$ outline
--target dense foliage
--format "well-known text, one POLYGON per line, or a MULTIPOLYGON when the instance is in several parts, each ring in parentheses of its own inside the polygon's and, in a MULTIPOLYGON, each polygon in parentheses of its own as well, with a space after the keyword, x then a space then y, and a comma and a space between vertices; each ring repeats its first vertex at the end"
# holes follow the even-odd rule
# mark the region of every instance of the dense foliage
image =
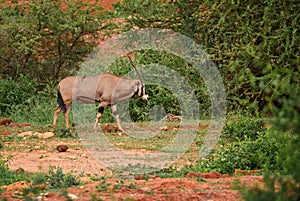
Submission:
POLYGON ((147 28, 145 27, 165 28, 172 29, 193 38, 196 42, 203 46, 217 65, 222 75, 227 91, 227 96, 230 109, 237 109, 241 108, 254 111, 258 109, 263 110, 272 111, 274 105, 282 105, 281 98, 293 95, 286 92, 291 84, 295 86, 294 91, 299 91, 299 64, 300 60, 299 55, 300 49, 299 27, 300 21, 299 16, 300 6, 292 1, 281 1, 277 0, 265 1, 228 1, 224 0, 218 1, 191 1, 187 0, 177 1, 172 1, 168 4, 158 3, 158 0, 138 1, 124 0, 122 4, 117 5, 116 8, 127 20, 128 24, 125 28, 131 27, 147 28))

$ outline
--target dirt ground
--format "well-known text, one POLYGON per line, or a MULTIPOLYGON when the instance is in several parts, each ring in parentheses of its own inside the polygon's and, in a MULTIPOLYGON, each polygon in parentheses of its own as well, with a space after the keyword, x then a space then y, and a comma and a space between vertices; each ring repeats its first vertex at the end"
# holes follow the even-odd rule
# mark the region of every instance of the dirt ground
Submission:
POLYGON ((12 146, 19 147, 22 151, 15 150, 3 152, 1 153, 4 155, 13 157, 9 161, 9 166, 11 170, 17 170, 19 167, 29 172, 42 172, 47 173, 50 166, 57 166, 61 167, 64 171, 64 173, 71 173, 75 175, 79 174, 83 174, 87 176, 93 175, 104 176, 109 176, 113 173, 109 170, 90 155, 87 151, 82 148, 80 140, 40 140, 36 141, 32 141, 23 146, 14 142, 7 142, 5 146, 14 147, 12 146), (60 152, 56 151, 56 147, 62 144, 66 145, 70 148, 65 152, 60 152))
MULTIPOLYGON (((236 175, 232 176, 219 174, 214 172, 210 173, 190 173, 182 178, 160 178, 150 174, 146 178, 143 174, 134 176, 116 173, 97 162, 81 144, 79 140, 64 140, 50 139, 46 140, 33 140, 29 143, 11 142, 6 142, 5 146, 10 148, 1 152, 2 155, 11 156, 8 167, 12 170, 17 170, 21 168, 28 172, 48 172, 50 166, 62 167, 64 173, 71 173, 78 176, 83 183, 82 185, 76 187, 68 188, 66 192, 76 200, 173 200, 199 200, 214 201, 241 200, 242 198, 238 190, 234 188, 238 182, 247 186, 262 186, 262 176, 248 175, 236 175), (67 145, 70 148, 65 152, 57 152, 56 147, 61 144, 67 145), (98 177, 104 176, 107 180, 92 181, 91 176, 98 177)), ((22 186, 17 182, 16 186, 10 185, 4 193, 0 194, 0 198, 6 198, 9 200, 21 200, 21 197, 16 196, 22 186)), ((66 196, 61 192, 53 191, 48 191, 39 197, 40 200, 67 200, 66 196)))

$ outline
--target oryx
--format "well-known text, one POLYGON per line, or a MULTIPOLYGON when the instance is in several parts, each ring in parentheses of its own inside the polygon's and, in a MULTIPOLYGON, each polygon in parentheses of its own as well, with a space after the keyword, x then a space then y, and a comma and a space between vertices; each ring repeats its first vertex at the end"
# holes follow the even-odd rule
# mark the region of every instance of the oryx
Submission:
POLYGON ((69 129, 70 125, 68 115, 71 109, 72 100, 76 100, 80 103, 86 104, 90 104, 99 103, 99 107, 94 126, 94 131, 97 131, 97 126, 98 122, 101 117, 104 110, 107 106, 110 106, 117 123, 118 128, 122 131, 124 131, 120 123, 120 119, 116 109, 116 105, 117 103, 130 98, 137 94, 140 97, 144 100, 148 100, 148 96, 145 91, 145 87, 141 77, 140 73, 136 67, 133 63, 130 57, 128 56, 131 64, 135 69, 139 78, 138 80, 123 77, 114 75, 109 73, 99 74, 95 76, 71 76, 67 77, 60 81, 57 88, 58 90, 58 95, 57 99, 58 103, 58 106, 55 110, 54 114, 53 127, 55 128, 58 116, 61 111, 63 111, 66 122, 66 125, 69 129))

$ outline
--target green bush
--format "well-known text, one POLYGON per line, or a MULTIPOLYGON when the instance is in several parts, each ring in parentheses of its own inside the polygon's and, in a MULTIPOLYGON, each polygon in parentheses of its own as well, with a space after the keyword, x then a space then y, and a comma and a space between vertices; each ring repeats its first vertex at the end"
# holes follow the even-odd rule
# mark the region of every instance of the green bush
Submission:
POLYGON ((222 136, 221 136, 223 143, 234 142, 236 142, 246 140, 254 140, 258 139, 261 133, 265 133, 266 131, 265 124, 266 124, 264 120, 260 118, 255 116, 241 115, 237 115, 235 120, 229 120, 226 122, 222 132, 222 136))
POLYGON ((44 173, 34 173, 31 178, 32 182, 33 185, 44 184, 47 182, 47 175, 44 173))
POLYGON ((55 167, 51 166, 48 173, 47 177, 47 181, 49 185, 49 188, 52 189, 67 188, 75 185, 79 185, 80 183, 80 181, 74 176, 70 174, 64 174, 62 168, 58 167, 55 167))
POLYGON ((28 176, 24 173, 17 173, 14 171, 9 170, 8 165, 8 159, 3 157, 0 153, 0 186, 7 185, 8 185, 17 181, 25 180, 28 181, 30 180, 28 176))
POLYGON ((58 167, 56 167, 50 166, 48 174, 40 173, 29 174, 25 172, 18 172, 9 170, 7 162, 8 160, 2 156, 0 154, 0 186, 7 185, 11 184, 17 181, 30 181, 35 185, 40 184, 44 184, 48 181, 48 188, 52 189, 67 188, 75 185, 79 185, 80 184, 80 180, 76 177, 71 174, 64 174, 62 168, 58 167))
POLYGON ((1 100, 0 107, 2 115, 8 113, 15 112, 17 106, 20 105, 29 107, 30 105, 34 100, 35 95, 37 92, 38 87, 38 83, 37 80, 28 77, 23 75, 21 75, 19 79, 16 81, 11 78, 5 79, 1 79, 0 82, 0 98, 1 100))
POLYGON ((12 118, 14 122, 21 123, 28 123, 40 125, 47 125, 51 123, 53 118, 53 113, 56 106, 56 88, 54 83, 49 83, 47 86, 41 85, 34 79, 30 78, 26 76, 21 76, 18 80, 14 80, 10 78, 0 80, 0 95, 1 101, 0 106, 1 110, 0 115, 2 117, 8 117, 12 118))
POLYGON ((299 147, 300 141, 300 120, 299 91, 295 92, 293 91, 293 87, 291 87, 291 94, 295 98, 288 98, 281 100, 285 104, 280 108, 280 114, 274 122, 273 128, 270 133, 277 144, 280 145, 278 150, 274 150, 277 156, 277 160, 280 166, 273 171, 266 175, 264 179, 265 187, 260 189, 250 189, 246 187, 241 188, 245 200, 254 201, 267 200, 290 201, 296 201, 300 200, 300 185, 299 187, 300 179, 300 151, 299 147))
POLYGON ((194 167, 185 167, 182 173, 191 171, 200 172, 205 172, 216 171, 222 173, 233 173, 235 169, 250 170, 257 170, 255 169, 270 171, 282 168, 282 165, 279 160, 279 152, 282 148, 281 142, 287 139, 287 136, 281 136, 280 141, 274 129, 265 129, 265 120, 260 118, 246 115, 239 115, 234 121, 228 120, 224 126, 221 138, 218 144, 215 148, 205 159, 201 159, 194 167))
POLYGON ((264 133, 260 133, 256 140, 246 139, 242 141, 230 143, 219 147, 213 152, 211 154, 206 161, 202 161, 198 163, 199 168, 208 171, 216 171, 222 173, 233 173, 235 169, 249 170, 262 169, 273 170, 278 168, 282 165, 278 163, 278 150, 281 145, 271 135, 271 133, 266 134, 264 133))

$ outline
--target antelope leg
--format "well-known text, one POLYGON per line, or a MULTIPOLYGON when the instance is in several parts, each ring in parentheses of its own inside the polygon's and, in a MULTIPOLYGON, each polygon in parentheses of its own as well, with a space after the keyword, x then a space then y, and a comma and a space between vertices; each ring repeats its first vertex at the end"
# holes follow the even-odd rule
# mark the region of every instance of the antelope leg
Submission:
POLYGON ((117 110, 116 105, 112 105, 111 108, 112 111, 115 118, 117 122, 117 125, 120 131, 123 132, 125 131, 123 129, 120 122, 120 118, 118 113, 117 110))
POLYGON ((54 115, 53 123, 52 127, 55 128, 57 123, 57 119, 59 114, 62 110, 59 105, 55 110, 54 115))
POLYGON ((102 106, 100 106, 98 110, 98 112, 96 116, 96 120, 93 128, 95 133, 96 131, 97 133, 97 127, 99 120, 100 119, 105 108, 102 106))
POLYGON ((67 104, 69 105, 66 105, 66 113, 65 111, 64 115, 66 122, 67 129, 68 128, 70 128, 69 115, 69 113, 71 109, 71 104, 67 104))

